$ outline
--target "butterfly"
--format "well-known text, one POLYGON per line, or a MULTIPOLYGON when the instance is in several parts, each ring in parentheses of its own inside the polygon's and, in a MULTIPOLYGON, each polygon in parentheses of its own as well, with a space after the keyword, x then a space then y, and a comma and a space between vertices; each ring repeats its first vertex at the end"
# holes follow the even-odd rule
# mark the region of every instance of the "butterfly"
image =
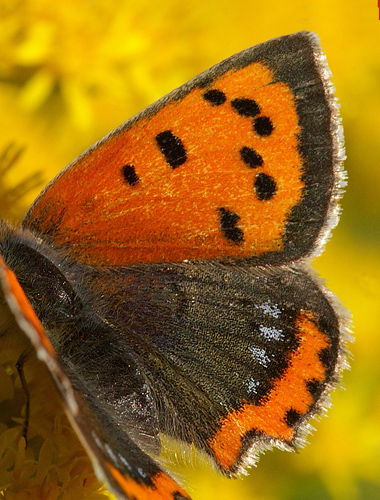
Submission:
POLYGON ((322 412, 345 364, 345 346, 348 323, 346 313, 310 268, 307 262, 320 252, 339 216, 338 201, 345 185, 343 135, 329 70, 316 35, 305 31, 267 41, 234 55, 188 82, 120 126, 73 161, 42 191, 17 229, 2 221, 0 225, 0 274, 5 296, 19 324, 51 372, 71 421, 87 450, 97 473, 119 499, 181 500, 190 498, 180 485, 166 473, 154 457, 161 449, 160 433, 196 447, 226 476, 235 476, 255 462, 259 454, 272 446, 291 451, 302 445, 311 418, 322 412))

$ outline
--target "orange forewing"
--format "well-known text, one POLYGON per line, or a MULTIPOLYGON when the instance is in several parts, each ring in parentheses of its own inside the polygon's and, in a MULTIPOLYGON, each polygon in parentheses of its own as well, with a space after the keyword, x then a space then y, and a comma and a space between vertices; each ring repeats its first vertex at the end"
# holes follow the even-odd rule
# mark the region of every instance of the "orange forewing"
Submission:
POLYGON ((285 82, 276 82, 270 69, 261 63, 252 63, 241 69, 230 69, 206 88, 195 87, 181 100, 173 99, 155 113, 117 131, 67 168, 36 201, 23 225, 50 237, 55 246, 69 246, 72 258, 85 264, 127 265, 140 262, 177 262, 186 259, 243 258, 283 249, 283 237, 288 214, 302 197, 302 160, 298 151, 298 121, 292 92, 285 82), (231 105, 231 100, 239 98, 254 99, 260 107, 260 115, 270 117, 275 129, 268 137, 259 136, 254 130, 251 118, 238 115, 231 105), (168 129, 184 143, 188 160, 177 168, 171 168, 157 145, 155 136, 168 129), (219 206, 239 215, 238 226, 245 238, 240 242, 230 242, 221 231, 218 210, 219 206), (254 182, 258 172, 263 172, 276 180, 276 192, 272 199, 261 200, 255 195, 254 182), (239 153, 242 147, 250 147, 259 153, 264 160, 263 165, 253 169, 243 162, 239 153), (223 91, 227 99, 222 106, 213 106, 202 96, 209 88, 223 91), (139 180, 135 185, 129 185, 122 176, 123 165, 133 165, 139 180))

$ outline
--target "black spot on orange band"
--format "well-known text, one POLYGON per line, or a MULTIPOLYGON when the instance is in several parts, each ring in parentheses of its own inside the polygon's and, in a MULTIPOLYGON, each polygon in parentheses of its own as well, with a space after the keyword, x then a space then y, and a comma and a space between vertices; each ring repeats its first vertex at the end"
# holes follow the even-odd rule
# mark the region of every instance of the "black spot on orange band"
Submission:
POLYGON ((238 98, 231 101, 231 104, 234 110, 241 116, 254 117, 260 112, 260 108, 256 102, 252 99, 244 98, 238 98))
POLYGON ((305 416, 293 409, 291 409, 287 411, 285 418, 286 424, 290 427, 294 428, 302 419, 305 416))
POLYGON ((182 142, 180 138, 174 135, 170 130, 167 130, 158 134, 157 134, 155 138, 161 152, 164 156, 167 162, 173 169, 178 167, 187 161, 187 156, 186 151, 182 142))
POLYGON ((268 200, 272 198, 276 192, 277 189, 276 182, 272 177, 263 173, 261 173, 256 175, 254 186, 255 191, 258 199, 262 201, 268 200))
POLYGON ((221 91, 216 89, 212 89, 203 94, 203 98, 211 103, 212 105, 217 106, 224 104, 226 100, 226 96, 225 96, 224 92, 221 91))
POLYGON ((247 166, 251 168, 255 168, 262 165, 263 164, 263 160, 260 154, 259 154, 252 148, 247 147, 243 147, 240 151, 240 155, 243 161, 247 166))
POLYGON ((309 393, 313 398, 315 402, 321 395, 325 387, 323 383, 317 380, 312 379, 314 380, 311 380, 307 381, 307 389, 309 393))
POLYGON ((323 349, 319 354, 320 361, 327 367, 331 365, 331 355, 332 357, 331 349, 330 349, 326 348, 328 349, 323 349))
POLYGON ((128 183, 128 184, 132 186, 136 185, 139 181, 140 180, 137 174, 136 175, 135 167, 132 165, 126 165, 122 167, 121 171, 124 178, 128 183))
POLYGON ((229 240, 234 243, 241 244, 244 240, 244 233, 237 225, 240 219, 239 215, 225 208, 219 208, 220 228, 224 236, 229 240))

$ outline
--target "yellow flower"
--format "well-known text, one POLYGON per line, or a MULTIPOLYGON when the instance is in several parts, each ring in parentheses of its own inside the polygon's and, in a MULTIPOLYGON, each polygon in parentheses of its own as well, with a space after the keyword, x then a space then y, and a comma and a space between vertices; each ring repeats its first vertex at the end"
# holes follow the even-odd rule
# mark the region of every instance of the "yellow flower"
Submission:
POLYGON ((20 209, 25 197, 29 191, 33 191, 36 187, 40 187, 42 183, 42 176, 41 172, 35 172, 26 177, 13 186, 9 185, 8 178, 9 174, 14 165, 18 162, 23 153, 23 149, 14 144, 10 143, 0 151, 0 213, 2 218, 17 219, 20 215, 20 209))

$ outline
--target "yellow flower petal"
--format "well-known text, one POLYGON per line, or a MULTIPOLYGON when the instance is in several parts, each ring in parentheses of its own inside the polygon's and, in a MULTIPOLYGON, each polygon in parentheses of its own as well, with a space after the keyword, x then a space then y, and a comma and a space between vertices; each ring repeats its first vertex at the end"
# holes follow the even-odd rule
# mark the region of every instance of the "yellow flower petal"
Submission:
POLYGON ((51 94, 55 84, 54 76, 47 70, 42 69, 34 74, 23 87, 19 94, 18 100, 20 105, 28 111, 32 112, 41 106, 48 99, 51 94))

